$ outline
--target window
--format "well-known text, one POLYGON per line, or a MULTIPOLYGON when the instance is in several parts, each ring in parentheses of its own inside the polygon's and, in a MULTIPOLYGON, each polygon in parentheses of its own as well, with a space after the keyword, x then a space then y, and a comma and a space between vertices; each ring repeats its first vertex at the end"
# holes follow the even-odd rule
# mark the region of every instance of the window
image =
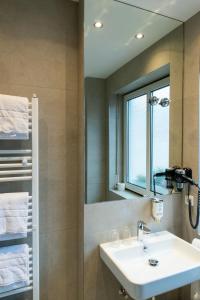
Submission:
POLYGON ((128 152, 127 169, 127 182, 134 185, 139 186, 146 189, 146 135, 147 137, 146 130, 146 118, 147 104, 146 106, 147 100, 147 95, 143 95, 131 100, 127 102, 128 121, 127 126, 128 141, 127 148, 128 152), (139 159, 142 157, 144 159, 139 159))
MULTIPOLYGON (((153 190, 153 175, 158 172, 162 172, 169 167, 169 106, 165 107, 159 104, 151 105, 148 100, 154 96, 159 99, 170 98, 170 93, 169 78, 166 78, 127 95, 124 96, 124 108, 125 116, 124 120, 125 124, 124 143, 124 177, 126 185, 126 188, 138 193, 145 195, 149 195, 153 190)), ((162 194, 166 194, 165 179, 162 177, 157 179, 156 186, 156 191, 162 194)))

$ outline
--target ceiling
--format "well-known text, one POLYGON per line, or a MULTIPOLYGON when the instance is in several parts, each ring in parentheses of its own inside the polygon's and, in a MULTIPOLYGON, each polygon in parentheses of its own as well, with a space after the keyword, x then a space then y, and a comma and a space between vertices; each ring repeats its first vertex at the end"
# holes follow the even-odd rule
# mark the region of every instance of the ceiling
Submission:
MULTIPOLYGON (((181 22, 150 12, 113 0, 85 0, 85 19, 84 23, 85 31, 84 47, 85 63, 85 77, 107 78, 122 66, 170 32, 179 26, 181 22), (103 22, 103 28, 97 30, 93 25, 95 21, 99 21, 103 22), (135 35, 139 32, 143 32, 145 36, 142 40, 136 40, 135 35)), ((130 4, 143 6, 146 9, 157 10, 161 14, 173 14, 173 17, 183 20, 196 12, 200 10, 200 0, 126 0, 122 0, 130 4), (172 2, 181 3, 180 9, 172 8, 172 2), (189 2, 188 9, 182 9, 183 3, 189 2), (179 17, 181 12, 182 18, 179 17), (194 5, 190 4, 194 1, 194 5)))
POLYGON ((200 0, 122 0, 122 1, 130 4, 135 5, 141 8, 147 9, 154 12, 162 14, 166 16, 180 20, 184 22, 200 11, 200 0))

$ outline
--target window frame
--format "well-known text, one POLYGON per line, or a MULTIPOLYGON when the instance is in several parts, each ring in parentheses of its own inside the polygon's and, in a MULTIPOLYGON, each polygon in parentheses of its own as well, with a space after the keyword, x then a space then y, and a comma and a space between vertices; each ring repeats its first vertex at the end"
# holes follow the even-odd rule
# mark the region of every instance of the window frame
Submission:
POLYGON ((151 160, 152 156, 152 133, 153 135, 152 128, 152 107, 149 103, 148 100, 151 96, 153 92, 157 90, 165 87, 170 86, 170 76, 159 80, 134 91, 123 96, 124 118, 124 148, 123 146, 124 152, 123 165, 124 181, 127 189, 141 195, 146 196, 151 196, 154 194, 151 190, 151 172, 152 164, 151 160), (146 112, 146 189, 133 184, 127 182, 127 175, 128 153, 128 108, 127 110, 128 105, 128 101, 132 100, 143 95, 147 95, 146 112))

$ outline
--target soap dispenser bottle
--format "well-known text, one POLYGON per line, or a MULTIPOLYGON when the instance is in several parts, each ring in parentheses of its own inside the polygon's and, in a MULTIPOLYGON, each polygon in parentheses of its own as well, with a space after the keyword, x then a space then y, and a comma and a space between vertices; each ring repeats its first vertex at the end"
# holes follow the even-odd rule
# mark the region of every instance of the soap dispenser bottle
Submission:
POLYGON ((155 197, 155 198, 152 199, 152 215, 153 219, 157 222, 160 222, 163 216, 164 208, 164 204, 163 200, 155 197))

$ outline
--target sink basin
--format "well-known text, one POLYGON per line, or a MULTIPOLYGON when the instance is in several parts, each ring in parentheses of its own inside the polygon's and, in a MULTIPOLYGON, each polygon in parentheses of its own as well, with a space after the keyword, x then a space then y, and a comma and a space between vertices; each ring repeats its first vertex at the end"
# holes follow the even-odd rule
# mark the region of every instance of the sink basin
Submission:
POLYGON ((166 231, 163 231, 146 235, 143 242, 137 241, 136 237, 118 241, 106 243, 100 245, 100 255, 102 259, 107 266, 132 298, 136 300, 144 300, 191 283, 200 279, 200 251, 189 243, 166 231), (150 265, 149 260, 155 259, 159 263, 155 266, 150 265))

